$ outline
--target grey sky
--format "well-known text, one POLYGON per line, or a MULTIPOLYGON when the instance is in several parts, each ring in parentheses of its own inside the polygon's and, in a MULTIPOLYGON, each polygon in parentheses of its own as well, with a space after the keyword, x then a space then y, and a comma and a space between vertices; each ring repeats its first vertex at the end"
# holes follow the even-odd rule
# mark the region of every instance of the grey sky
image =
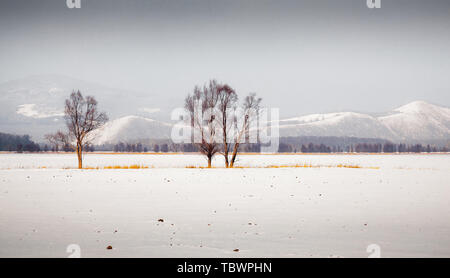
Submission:
POLYGON ((180 95, 180 106, 184 97, 196 84, 203 84, 212 77, 228 83, 242 95, 254 91, 262 96, 266 105, 280 108, 281 116, 291 116, 309 113, 348 110, 371 112, 387 111, 396 106, 418 99, 450 107, 450 1, 381 0, 382 9, 367 9, 366 0, 320 1, 208 0, 151 1, 137 0, 124 1, 81 0, 82 9, 68 9, 64 0, 27 1, 23 0, 0 0, 0 82, 36 74, 57 73, 114 87, 140 91, 155 95, 180 95))

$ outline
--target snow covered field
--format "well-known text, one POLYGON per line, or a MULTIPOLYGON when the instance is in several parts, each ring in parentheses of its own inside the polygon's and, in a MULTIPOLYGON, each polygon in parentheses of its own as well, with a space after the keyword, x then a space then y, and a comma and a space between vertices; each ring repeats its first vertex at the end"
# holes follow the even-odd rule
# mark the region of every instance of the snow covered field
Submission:
MULTIPOLYGON (((84 165, 90 167, 145 165, 150 169, 113 169, 91 170, 63 169, 77 167, 75 154, 2 154, 0 156, 0 257, 68 257, 67 245, 79 244, 82 257, 328 257, 368 257, 367 247, 371 244, 379 245, 382 257, 450 257, 450 155, 246 155, 239 158, 238 166, 261 167, 272 165, 311 164, 320 168, 283 168, 189 169, 185 166, 205 166, 205 159, 197 155, 86 154, 84 165), (358 166, 363 168, 337 168, 338 164, 358 166)), ((219 156, 213 165, 223 166, 219 156)))

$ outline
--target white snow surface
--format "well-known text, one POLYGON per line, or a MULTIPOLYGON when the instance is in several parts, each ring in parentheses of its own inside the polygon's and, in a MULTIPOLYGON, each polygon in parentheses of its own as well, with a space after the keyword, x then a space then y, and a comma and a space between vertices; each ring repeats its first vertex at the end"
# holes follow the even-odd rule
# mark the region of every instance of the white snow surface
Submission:
MULTIPOLYGON (((378 168, 300 168, 186 169, 187 165, 204 166, 206 162, 200 155, 98 154, 86 154, 85 166, 127 165, 138 164, 150 166, 155 168, 132 170, 92 170, 62 169, 66 167, 77 167, 75 154, 10 154, 0 153, 0 257, 67 257, 66 249, 69 244, 79 244, 82 257, 368 257, 367 246, 374 243, 381 247, 381 257, 450 257, 450 201, 450 155, 248 155, 240 157, 238 165, 249 166, 309 164, 326 166, 344 164, 378 168), (111 244, 112 250, 105 249, 111 244)), ((213 165, 222 166, 222 160, 218 158, 213 165)))

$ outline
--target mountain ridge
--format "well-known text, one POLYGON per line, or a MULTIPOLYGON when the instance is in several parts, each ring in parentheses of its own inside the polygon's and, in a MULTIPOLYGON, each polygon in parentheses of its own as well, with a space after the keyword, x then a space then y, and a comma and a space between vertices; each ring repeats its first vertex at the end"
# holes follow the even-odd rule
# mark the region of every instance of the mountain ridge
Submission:
MULTIPOLYGON (((279 125, 281 137, 297 137, 314 136, 327 137, 331 136, 340 137, 372 138, 385 139, 394 142, 407 142, 435 140, 450 140, 450 109, 438 106, 421 101, 422 102, 412 102, 393 110, 385 115, 376 117, 367 114, 352 112, 343 112, 320 114, 312 114, 280 120, 279 125)), ((124 140, 153 139, 169 138, 172 124, 161 122, 148 118, 136 116, 126 116, 108 123, 102 130, 104 134, 98 143, 116 143, 124 140), (120 129, 127 133, 126 137, 120 134, 120 129), (139 134, 139 130, 144 131, 139 134)))
MULTIPOLYGON (((102 128, 105 133, 98 142, 142 139, 146 137, 155 138, 169 138, 171 124, 163 121, 168 118, 168 114, 175 102, 171 99, 166 99, 160 94, 138 94, 131 91, 109 88, 95 83, 64 76, 54 75, 34 75, 27 78, 9 81, 0 84, 0 131, 18 134, 30 134, 37 141, 42 141, 45 134, 60 129, 64 129, 63 111, 64 101, 72 90, 79 89, 86 95, 94 95, 99 102, 99 110, 106 111, 112 121, 102 128), (124 132, 127 136, 120 134, 124 132)), ((393 109, 387 113, 377 115, 352 111, 304 115, 283 119, 279 121, 280 135, 284 137, 313 136, 332 136, 388 139, 394 142, 415 142, 427 140, 450 140, 450 109, 423 101, 415 101, 393 109)), ((182 106, 182 97, 178 100, 182 106)))

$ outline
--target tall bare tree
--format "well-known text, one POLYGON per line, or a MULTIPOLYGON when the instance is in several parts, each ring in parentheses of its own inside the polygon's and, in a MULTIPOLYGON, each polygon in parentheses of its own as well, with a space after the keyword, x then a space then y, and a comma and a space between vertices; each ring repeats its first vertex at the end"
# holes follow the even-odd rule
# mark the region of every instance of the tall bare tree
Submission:
POLYGON ((97 102, 94 97, 91 96, 83 97, 80 91, 73 91, 68 99, 66 99, 65 106, 65 118, 69 137, 75 141, 76 145, 75 149, 78 157, 78 168, 82 169, 82 162, 83 148, 90 144, 90 139, 88 136, 92 131, 98 128, 105 123, 108 119, 106 114, 98 111, 97 102))
POLYGON ((245 140, 248 144, 250 135, 249 136, 250 130, 251 122, 256 118, 260 110, 260 104, 263 99, 256 97, 256 93, 251 93, 244 99, 244 103, 242 105, 242 111, 243 111, 242 115, 243 119, 241 119, 242 125, 241 127, 238 126, 238 122, 235 117, 234 124, 235 127, 233 151, 229 167, 233 169, 239 150, 240 145, 242 142, 245 134, 245 140))
POLYGON ((191 144, 194 144, 194 131, 193 133, 195 126, 195 115, 198 104, 200 98, 201 92, 200 88, 196 86, 192 95, 190 93, 185 99, 185 103, 184 108, 185 106, 186 111, 188 111, 190 119, 191 135, 191 144))
POLYGON ((235 106, 238 98, 236 93, 230 86, 226 85, 218 85, 218 121, 219 125, 222 130, 223 153, 225 162, 225 167, 228 168, 229 166, 230 136, 230 130, 233 126, 233 109, 235 106))
POLYGON ((193 93, 188 95, 185 99, 185 108, 189 115, 189 120, 191 128, 191 142, 195 143, 199 151, 207 157, 208 161, 208 167, 211 167, 211 163, 213 156, 220 151, 224 155, 225 167, 230 168, 234 166, 239 150, 240 145, 249 135, 251 122, 258 116, 260 108, 261 98, 256 97, 255 93, 250 94, 245 98, 241 108, 244 113, 236 114, 238 97, 236 92, 228 84, 221 84, 214 80, 211 80, 208 85, 201 88, 195 87, 193 93), (231 147, 233 150, 230 161, 230 155, 231 147))
POLYGON ((216 113, 215 109, 218 101, 217 81, 211 80, 208 86, 205 86, 201 89, 196 87, 192 95, 188 95, 185 100, 185 109, 189 112, 191 127, 191 133, 194 134, 193 140, 199 151, 206 156, 208 163, 208 168, 210 168, 212 163, 212 159, 219 150, 219 145, 217 142, 217 133, 218 129, 217 126, 216 113))

